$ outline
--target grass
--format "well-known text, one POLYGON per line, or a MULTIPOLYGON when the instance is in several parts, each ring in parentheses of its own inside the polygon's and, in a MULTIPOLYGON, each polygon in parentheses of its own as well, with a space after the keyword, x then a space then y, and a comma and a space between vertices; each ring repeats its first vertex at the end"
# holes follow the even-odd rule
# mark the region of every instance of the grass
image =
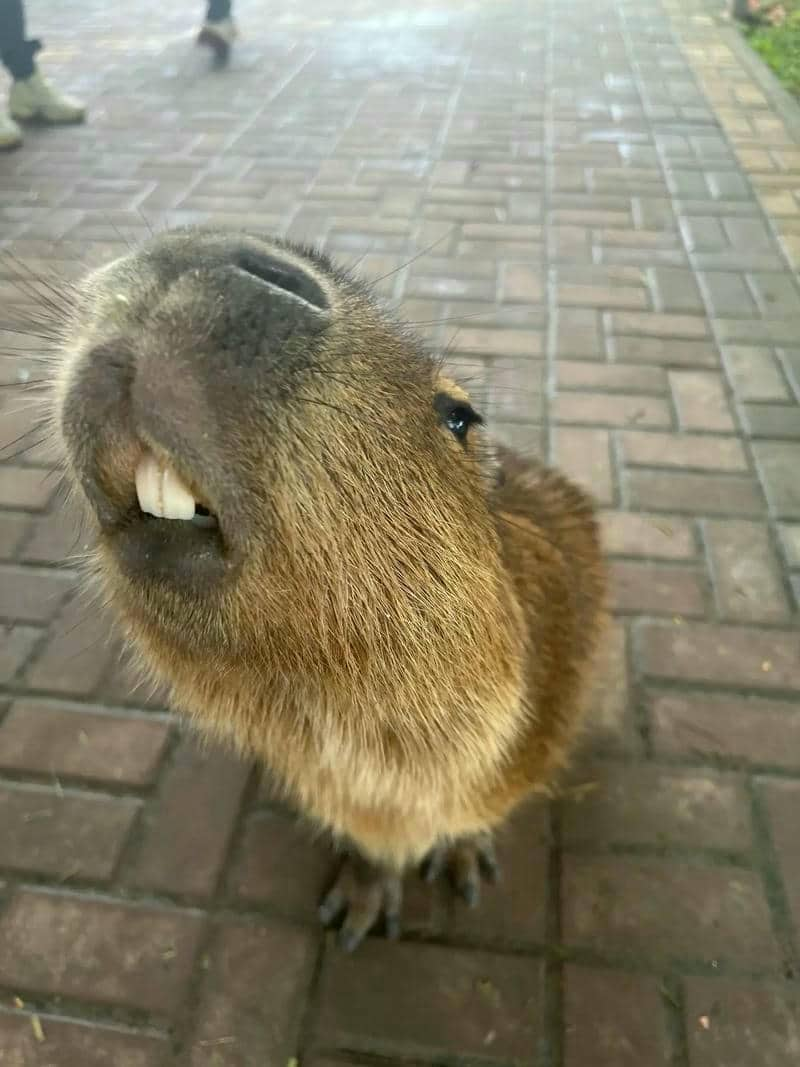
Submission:
POLYGON ((800 0, 788 0, 783 5, 788 15, 782 25, 763 25, 746 31, 746 35, 751 45, 789 91, 800 96, 800 0))

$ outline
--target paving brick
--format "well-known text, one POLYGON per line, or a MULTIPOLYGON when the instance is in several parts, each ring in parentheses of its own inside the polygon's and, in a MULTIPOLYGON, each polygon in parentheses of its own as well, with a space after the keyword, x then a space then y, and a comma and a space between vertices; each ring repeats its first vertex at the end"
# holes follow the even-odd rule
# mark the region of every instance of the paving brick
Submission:
POLYGON ((753 192, 749 182, 745 176, 734 171, 726 171, 706 172, 706 180, 714 198, 731 200, 738 199, 749 200, 753 199, 753 192))
POLYGON ((704 523, 704 530, 712 569, 715 599, 720 616, 725 619, 749 621, 780 621, 790 617, 790 608, 784 591, 777 560, 771 546, 767 528, 764 524, 730 520, 715 520, 704 523))
POLYGON ((757 319, 746 319, 731 316, 715 319, 715 332, 721 345, 739 345, 765 347, 787 345, 791 346, 797 343, 796 324, 794 320, 782 320, 774 318, 757 319))
POLYGON ((423 298, 455 300, 491 300, 495 292, 494 282, 488 280, 441 276, 434 278, 418 276, 410 280, 405 287, 405 295, 423 298))
POLYGON ((564 360, 560 362, 557 368, 558 387, 570 389, 595 389, 633 393, 666 393, 668 386, 666 375, 661 368, 629 364, 571 361, 564 360))
POLYGON ((800 644, 795 631, 694 623, 678 625, 655 622, 641 623, 639 642, 642 667, 646 673, 658 677, 759 688, 800 689, 800 644))
POLYGON ((800 1055, 800 1000, 795 990, 787 985, 737 983, 732 981, 692 978, 686 981, 686 1028, 692 1067, 749 1067, 756 1063, 761 1067, 791 1067, 800 1055))
POLYGON ((680 224, 688 249, 693 252, 713 250, 721 250, 729 247, 729 237, 723 228, 723 221, 713 217, 707 217, 697 216, 680 218, 680 224))
POLYGON ((140 804, 131 798, 114 798, 86 793, 69 793, 32 786, 0 787, 0 868, 51 875, 63 880, 74 877, 96 881, 106 881, 112 876, 116 863, 140 804))
POLYGON ((632 286, 587 284, 561 282, 557 289, 557 301, 559 305, 571 305, 581 307, 596 307, 602 309, 614 308, 631 309, 646 309, 650 306, 646 290, 632 286))
POLYGON ((606 552, 611 555, 677 560, 691 559, 696 555, 696 549, 692 528, 686 520, 659 516, 653 516, 624 512, 605 511, 600 514, 606 552))
POLYGON ((558 207, 551 210, 551 217, 554 222, 562 224, 602 228, 623 228, 631 224, 630 213, 621 211, 558 207))
POLYGON ((590 392, 585 393, 569 391, 561 393, 554 401, 552 410, 556 419, 561 422, 573 422, 586 425, 635 426, 662 428, 671 427, 672 416, 668 403, 661 398, 648 396, 590 392))
MULTIPOLYGON (((458 202, 456 203, 440 202, 423 205, 423 213, 426 218, 453 220, 454 222, 489 223, 497 217, 497 208, 490 204, 482 204, 458 202)), ((503 233, 513 237, 514 230, 510 227, 503 228, 503 233)))
POLYGON ((544 295, 544 286, 542 274, 533 268, 522 264, 506 264, 501 273, 500 288, 502 299, 511 302, 518 302, 530 304, 540 303, 544 295))
POLYGON ((226 922, 216 930, 209 952, 209 962, 197 1014, 198 1026, 192 1041, 190 1061, 193 1067, 236 1067, 249 1063, 286 1064, 297 1050, 298 1033, 303 1012, 304 1000, 311 978, 317 950, 317 935, 306 929, 282 923, 257 924, 226 922))
POLYGON ((670 169, 667 176, 672 194, 676 197, 701 200, 709 196, 709 190, 703 173, 692 170, 676 170, 670 169))
POLYGON ((634 465, 728 472, 746 471, 748 467, 747 458, 741 441, 737 438, 683 433, 679 434, 651 433, 627 431, 618 435, 625 461, 634 465))
POLYGON ((788 318, 800 316, 800 294, 795 280, 791 275, 777 272, 768 273, 758 272, 749 275, 751 285, 762 315, 771 315, 788 318))
POLYGON ((797 840, 796 829, 797 804, 800 799, 800 781, 777 781, 763 780, 760 785, 769 819, 771 840, 775 853, 784 891, 796 933, 800 933, 800 847, 797 840))
POLYGON ((528 330, 507 330, 469 327, 460 329, 451 343, 451 351, 492 356, 515 356, 536 358, 542 355, 543 338, 541 334, 528 330))
POLYGON ((496 441, 523 454, 537 456, 543 459, 546 455, 546 449, 544 443, 544 427, 540 425, 532 425, 517 423, 492 421, 492 435, 496 441))
POLYGON ((722 220, 722 224, 734 248, 748 250, 755 248, 761 249, 772 247, 773 240, 766 224, 759 219, 731 218, 722 220))
POLYGON ((797 477, 797 463, 800 456, 800 446, 795 442, 776 442, 767 441, 754 443, 753 449, 766 495, 771 509, 779 518, 800 518, 800 481, 797 477))
POLYGON ((74 578, 69 574, 51 569, 2 565, 0 569, 0 616, 7 619, 34 622, 46 622, 55 615, 61 603, 74 586, 74 578))
MULTIPOLYGON (((305 1059, 303 1064, 309 1067, 369 1067, 369 1059, 348 1056, 344 1058, 337 1054, 335 1059, 324 1056, 320 1057, 312 1055, 311 1060, 305 1059)), ((425 1067, 420 1061, 414 1061, 390 1059, 383 1059, 383 1063, 388 1067, 425 1067)))
POLYGON ((201 744, 188 734, 181 741, 168 768, 162 772, 158 806, 146 815, 142 827, 142 844, 129 881, 137 887, 179 894, 207 896, 213 892, 220 874, 250 771, 249 764, 222 751, 201 744), (203 819, 196 819, 196 812, 203 812, 203 819))
POLYGON ((779 254, 774 250, 762 251, 751 251, 731 249, 725 251, 696 253, 693 257, 693 265, 697 271, 770 271, 783 269, 784 264, 779 254))
POLYGON ((620 230, 600 229, 595 232, 595 240, 602 245, 619 246, 646 249, 659 249, 676 247, 680 243, 677 235, 668 231, 658 230, 651 231, 639 229, 635 230, 620 230))
POLYGON ((681 249, 649 249, 617 247, 600 248, 595 254, 601 263, 609 265, 622 265, 648 267, 659 265, 667 267, 684 267, 687 258, 681 249))
POLYGON ((781 957, 771 929, 769 909, 759 877, 746 870, 668 860, 570 855, 565 857, 562 882, 563 934, 566 946, 641 958, 655 962, 685 960, 709 965, 713 960, 745 967, 776 969, 781 957))
POLYGON ((667 1035, 663 999, 657 980, 650 977, 569 965, 565 968, 564 1003, 565 1034, 564 1067, 641 1067, 645 1064, 654 1067, 667 1063, 667 1035))
POLYGON ((591 254, 590 244, 591 230, 584 226, 562 225, 549 225, 547 231, 549 260, 553 262, 589 261, 591 254))
MULTIPOLYGON (((800 401, 800 349, 786 349, 781 352, 784 367, 794 393, 796 398, 800 401)), ((800 235, 798 239, 800 242, 800 235)))
POLYGON ((719 272, 707 271, 698 273, 698 279, 707 301, 711 314, 716 317, 756 317, 759 312, 745 278, 741 275, 730 272, 719 272))
POLYGON ((603 353, 603 342, 600 331, 598 312, 592 309, 581 309, 568 308, 559 310, 556 322, 556 349, 560 359, 583 359, 600 358, 603 353))
POLYGON ((470 170, 469 163, 460 161, 444 161, 435 163, 431 171, 430 181, 432 186, 443 185, 452 185, 456 186, 466 181, 470 170))
POLYGON ((670 770, 651 766, 603 763, 580 768, 573 773, 577 788, 567 791, 561 805, 562 839, 566 848, 606 848, 617 845, 678 846, 689 848, 712 848, 744 852, 750 849, 752 835, 749 798, 740 776, 706 770, 670 770))
POLYGON ((18 625, 12 625, 8 626, 0 625, 0 684, 8 683, 20 669, 30 656, 37 643, 41 639, 42 631, 34 627, 18 625))
POLYGON ((612 333, 616 335, 630 334, 653 338, 694 340, 707 338, 710 334, 706 318, 683 315, 663 313, 655 313, 643 314, 623 312, 612 312, 610 316, 610 328, 612 333))
POLYGON ((781 539, 789 566, 795 568, 800 568, 800 524, 784 524, 779 527, 781 539))
POLYGON ((750 437, 759 438, 786 439, 795 442, 800 438, 800 407, 793 404, 744 404, 741 410, 745 430, 750 437))
MULTIPOLYGON (((497 280, 498 266, 492 259, 472 260, 461 258, 456 259, 443 255, 437 255, 438 248, 409 265, 409 273, 411 277, 420 276, 435 278, 453 276, 466 279, 480 279, 493 282, 497 280)), ((374 262, 379 268, 376 273, 381 274, 390 269, 403 267, 406 261, 405 257, 370 256, 366 255, 358 271, 374 262)))
POLYGON ((487 223, 466 223, 462 228, 463 235, 466 239, 512 241, 537 241, 542 239, 541 226, 516 224, 511 226, 505 224, 487 223))
POLYGON ((586 174, 584 168, 580 167, 561 166, 557 165, 553 168, 553 179, 554 189, 560 192, 575 191, 582 192, 586 190, 587 186, 586 174))
POLYGON ((70 894, 18 889, 0 920, 0 982, 21 991, 29 990, 78 998, 166 1015, 174 1013, 183 1000, 204 924, 200 915, 179 910, 119 903, 94 897, 81 897, 70 894))
POLYGON ((757 484, 752 478, 723 474, 718 475, 671 471, 633 471, 628 472, 627 481, 630 503, 638 509, 655 511, 684 512, 701 515, 716 515, 759 516, 763 510, 762 498, 757 484))
POLYGON ((0 1045, 9 1067, 107 1067, 110 1063, 117 1067, 161 1067, 168 1053, 168 1042, 159 1036, 133 1033, 120 1027, 103 1025, 76 1019, 70 1020, 39 1012, 35 1017, 45 1040, 38 1041, 33 1013, 0 1011, 0 1045))
POLYGON ((492 426, 496 420, 523 421, 541 421, 543 417, 543 403, 546 390, 546 371, 544 363, 526 359, 499 358, 492 361, 489 386, 490 408, 492 426))
POLYGON ((742 766, 749 764, 787 768, 800 767, 800 715, 795 714, 794 703, 707 693, 693 695, 664 693, 652 696, 650 705, 652 737, 656 753, 696 759, 704 757, 720 758, 742 766))
POLYGON ((695 430, 725 432, 729 433, 735 429, 735 424, 730 411, 722 377, 718 374, 689 371, 671 371, 669 377, 682 429, 690 431, 695 430))
POLYGON ((32 535, 26 541, 21 557, 26 562, 49 564, 68 564, 78 556, 86 552, 89 547, 88 540, 82 532, 75 515, 65 508, 60 508, 31 520, 32 535))
POLYGON ((499 205, 504 205, 506 201, 506 194, 501 191, 494 191, 486 189, 458 186, 447 187, 439 185, 435 185, 427 194, 426 199, 430 202, 463 203, 477 203, 499 205))
POLYGON ((673 340, 668 338, 652 337, 614 336, 612 343, 612 350, 617 361, 652 364, 668 367, 716 367, 719 363, 719 357, 713 344, 707 341, 673 340))
POLYGON ((662 312, 676 312, 701 313, 705 310, 702 297, 692 272, 688 270, 657 266, 652 269, 651 274, 655 297, 655 309, 662 312))
POLYGON ((5 464, 0 467, 0 502, 3 506, 31 511, 41 511, 47 506, 55 491, 57 483, 49 470, 38 467, 5 464))
POLYGON ((684 567, 661 565, 647 562, 613 561, 610 567, 612 608, 618 613, 699 617, 705 616, 706 587, 703 577, 697 570, 684 567))
POLYGON ((314 922, 319 902, 336 868, 332 851, 324 842, 315 840, 293 816, 279 811, 268 811, 251 816, 247 821, 235 862, 228 878, 229 891, 241 900, 266 905, 276 913, 314 922))
POLYGON ((10 560, 15 556, 29 530, 30 518, 27 514, 10 512, 0 514, 0 560, 10 560))
POLYGON ((31 700, 14 701, 0 728, 0 766, 6 769, 52 777, 62 776, 132 785, 145 785, 153 779, 167 739, 168 726, 165 720, 151 716, 122 715, 91 711, 78 704, 60 704, 31 700))
POLYGON ((48 637, 26 670, 24 680, 29 687, 77 696, 92 694, 115 654, 110 639, 112 635, 111 622, 106 612, 100 612, 79 596, 69 601, 51 625, 48 637))
POLYGON ((773 350, 754 346, 732 345, 725 349, 725 358, 730 371, 732 383, 738 399, 746 401, 781 401, 790 399, 789 393, 773 350))
POLYGON ((327 951, 321 977, 320 1008, 315 1030, 317 1044, 326 1048, 376 1052, 383 1056, 418 1057, 428 1059, 441 1056, 478 1057, 487 1062, 525 1061, 533 1055, 541 1030, 542 990, 542 964, 537 960, 441 947, 371 940, 356 957, 327 951))
POLYGON ((612 475, 609 435, 607 430, 558 427, 555 437, 555 458, 560 467, 590 491, 601 505, 610 505, 614 503, 615 492, 612 475))

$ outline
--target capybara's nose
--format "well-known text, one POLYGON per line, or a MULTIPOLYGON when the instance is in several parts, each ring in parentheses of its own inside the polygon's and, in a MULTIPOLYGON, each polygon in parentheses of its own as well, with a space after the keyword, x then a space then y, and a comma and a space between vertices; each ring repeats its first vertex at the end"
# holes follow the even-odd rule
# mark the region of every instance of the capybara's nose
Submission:
POLYGON ((230 265, 241 273, 250 277, 254 283, 262 283, 270 289, 275 299, 290 306, 302 302, 322 312, 326 311, 329 306, 327 297, 319 283, 304 265, 288 257, 283 257, 278 253, 261 252, 246 248, 234 253, 230 265))
POLYGON ((240 246, 188 269, 172 283, 153 315, 153 323, 162 338, 170 338, 169 352, 164 352, 155 337, 144 358, 137 360, 137 378, 159 377, 159 371, 145 364, 154 360, 158 363, 182 355, 178 362, 187 362, 186 339, 191 339, 191 365, 208 386, 216 375, 235 370, 256 377, 249 383, 253 387, 263 386, 269 378, 271 364, 293 365, 298 354, 330 325, 331 311, 328 295, 310 268, 288 253, 262 251, 240 246), (203 337, 198 337, 198 327, 203 322, 203 337), (204 349, 208 363, 201 368, 204 349))

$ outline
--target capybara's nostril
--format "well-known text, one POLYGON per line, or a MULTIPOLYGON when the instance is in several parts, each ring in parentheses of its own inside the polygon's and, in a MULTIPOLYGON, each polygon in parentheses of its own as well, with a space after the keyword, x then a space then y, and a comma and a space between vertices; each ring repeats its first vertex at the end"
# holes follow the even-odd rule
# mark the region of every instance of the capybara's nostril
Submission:
POLYGON ((261 253, 251 249, 240 249, 234 257, 234 266, 273 287, 298 297, 319 310, 327 310, 329 306, 328 300, 323 290, 314 278, 301 267, 289 261, 285 261, 276 256, 261 253))

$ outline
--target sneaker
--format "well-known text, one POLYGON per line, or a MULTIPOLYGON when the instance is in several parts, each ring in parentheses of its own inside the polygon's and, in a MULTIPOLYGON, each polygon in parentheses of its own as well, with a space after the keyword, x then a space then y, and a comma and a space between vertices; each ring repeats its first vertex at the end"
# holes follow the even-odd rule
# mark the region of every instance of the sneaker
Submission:
POLYGON ((60 93, 37 71, 27 79, 15 81, 12 86, 9 97, 9 108, 12 118, 23 121, 38 121, 50 124, 70 124, 82 122, 85 118, 86 110, 82 104, 60 93))
POLYGON ((231 17, 223 20, 205 23, 201 29, 198 38, 198 43, 209 46, 213 50, 216 60, 221 62, 227 60, 232 45, 237 35, 236 27, 231 17))
POLYGON ((22 143, 23 137, 21 129, 15 121, 7 114, 0 112, 0 151, 12 149, 17 147, 22 143))

